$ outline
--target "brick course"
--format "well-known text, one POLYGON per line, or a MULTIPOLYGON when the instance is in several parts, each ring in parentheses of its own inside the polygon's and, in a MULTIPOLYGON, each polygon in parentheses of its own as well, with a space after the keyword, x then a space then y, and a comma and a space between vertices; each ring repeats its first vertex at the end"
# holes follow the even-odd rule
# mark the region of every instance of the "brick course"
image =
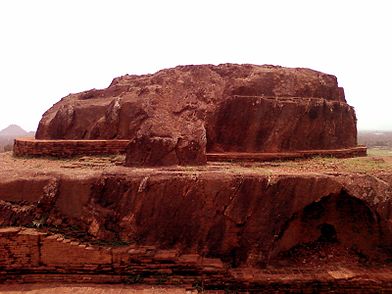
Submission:
POLYGON ((44 156, 65 157, 69 157, 81 155, 101 155, 120 154, 125 153, 127 147, 129 143, 129 140, 40 140, 21 138, 23 139, 15 139, 13 152, 15 156, 44 156))

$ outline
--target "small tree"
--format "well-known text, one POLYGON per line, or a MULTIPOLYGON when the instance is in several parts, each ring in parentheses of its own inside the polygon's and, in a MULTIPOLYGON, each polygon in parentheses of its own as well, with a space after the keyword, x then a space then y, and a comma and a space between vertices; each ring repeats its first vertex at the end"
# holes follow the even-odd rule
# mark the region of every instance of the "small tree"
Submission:
POLYGON ((13 145, 12 144, 8 144, 4 146, 4 152, 8 152, 13 150, 13 145))

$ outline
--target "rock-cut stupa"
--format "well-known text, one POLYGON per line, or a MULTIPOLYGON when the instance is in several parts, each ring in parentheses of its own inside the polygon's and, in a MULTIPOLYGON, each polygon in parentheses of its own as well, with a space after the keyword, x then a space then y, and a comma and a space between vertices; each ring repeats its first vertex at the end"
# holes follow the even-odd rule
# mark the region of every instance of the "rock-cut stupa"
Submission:
POLYGON ((36 134, 36 139, 71 139, 75 140, 108 139, 129 139, 130 143, 127 149, 127 165, 197 165, 206 163, 206 153, 272 153, 313 150, 328 150, 349 148, 357 145, 356 117, 354 109, 346 102, 343 88, 339 87, 335 76, 304 68, 288 68, 266 65, 259 66, 255 65, 222 64, 217 66, 213 65, 191 65, 162 70, 154 74, 144 75, 126 75, 114 79, 108 88, 100 90, 94 89, 64 97, 43 115, 36 134))

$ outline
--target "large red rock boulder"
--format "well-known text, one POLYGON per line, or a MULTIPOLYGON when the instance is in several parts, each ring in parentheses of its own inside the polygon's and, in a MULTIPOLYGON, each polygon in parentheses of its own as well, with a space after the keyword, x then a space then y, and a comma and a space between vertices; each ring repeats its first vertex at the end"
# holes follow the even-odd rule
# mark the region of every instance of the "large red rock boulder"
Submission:
POLYGON ((217 66, 209 65, 181 66, 160 71, 154 74, 141 76, 127 75, 114 79, 108 88, 101 90, 92 90, 64 97, 43 115, 36 134, 36 139, 127 139, 131 141, 128 152, 127 164, 132 165, 200 164, 205 162, 205 152, 277 152, 289 150, 330 149, 352 147, 356 145, 356 119, 354 110, 346 102, 343 89, 338 86, 336 77, 309 69, 268 66, 225 64, 217 66))

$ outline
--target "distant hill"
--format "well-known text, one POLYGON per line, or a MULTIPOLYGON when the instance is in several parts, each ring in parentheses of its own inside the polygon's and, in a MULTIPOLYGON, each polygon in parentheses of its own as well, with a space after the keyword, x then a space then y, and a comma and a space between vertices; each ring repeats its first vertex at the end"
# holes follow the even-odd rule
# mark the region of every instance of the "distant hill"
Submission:
POLYGON ((0 130, 0 152, 7 151, 11 150, 12 149, 13 141, 15 138, 22 137, 34 137, 35 133, 33 132, 28 132, 19 126, 14 124, 11 125, 2 130, 0 130))
POLYGON ((20 127, 20 126, 13 124, 0 131, 0 137, 14 137, 25 136, 29 133, 20 127))

